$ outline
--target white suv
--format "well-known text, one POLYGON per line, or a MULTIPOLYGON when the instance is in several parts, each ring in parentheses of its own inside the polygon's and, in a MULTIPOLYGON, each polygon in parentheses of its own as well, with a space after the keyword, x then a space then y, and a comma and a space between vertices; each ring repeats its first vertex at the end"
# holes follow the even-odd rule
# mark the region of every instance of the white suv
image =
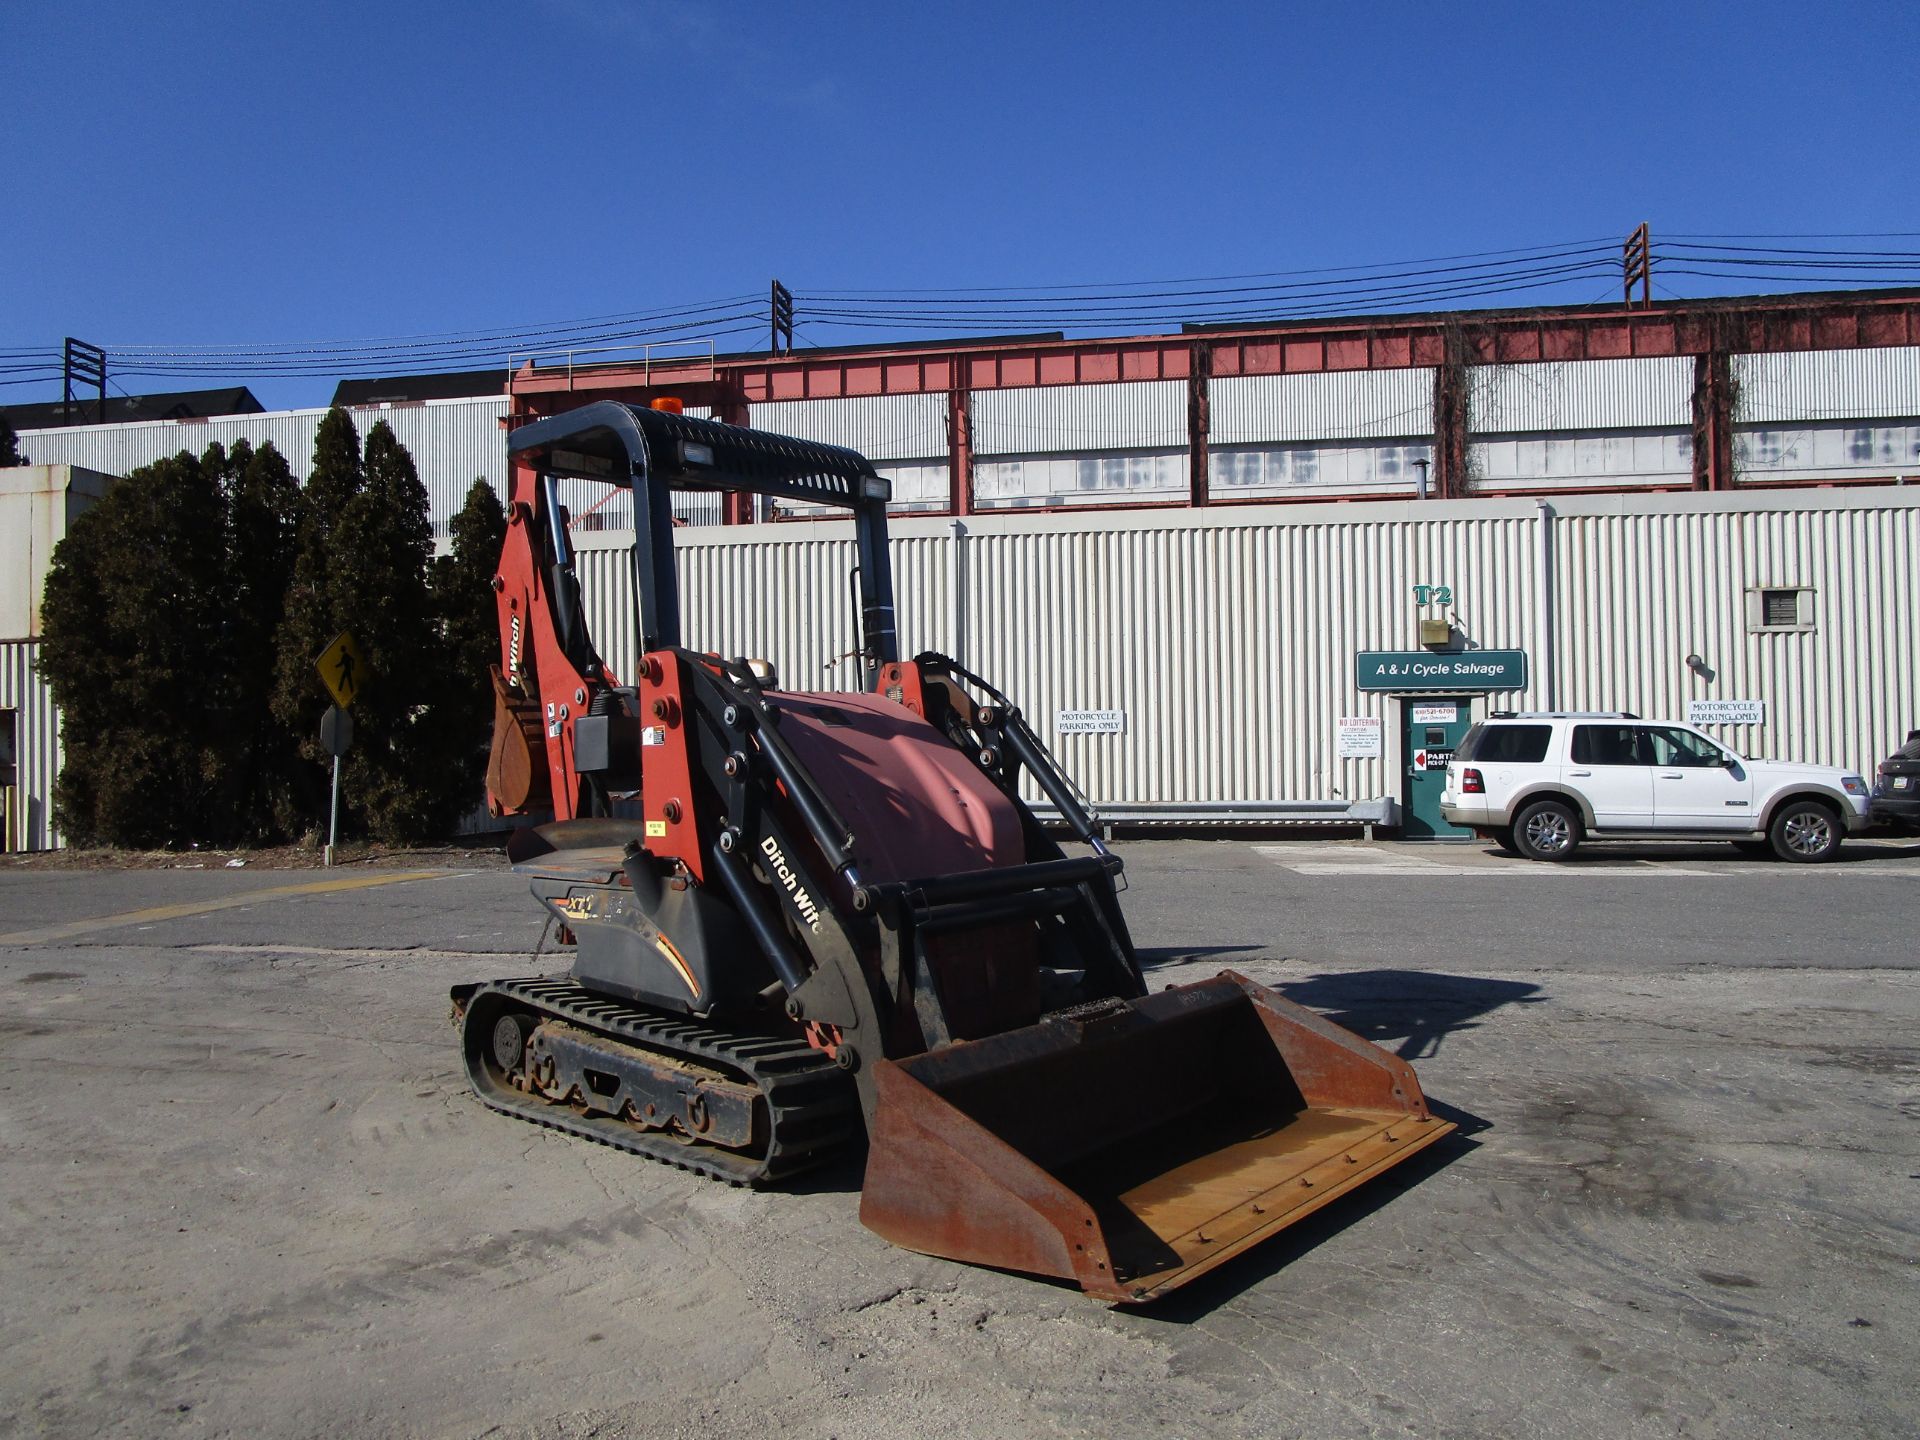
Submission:
POLYGON ((1627 713, 1497 713, 1469 729, 1448 764, 1440 808, 1446 819, 1529 859, 1562 861, 1586 838, 1726 839, 1752 853, 1772 852, 1792 862, 1832 859, 1844 835, 1869 824, 1869 790, 1862 776, 1839 768, 1744 759, 1693 728, 1673 722, 1646 721, 1627 713))

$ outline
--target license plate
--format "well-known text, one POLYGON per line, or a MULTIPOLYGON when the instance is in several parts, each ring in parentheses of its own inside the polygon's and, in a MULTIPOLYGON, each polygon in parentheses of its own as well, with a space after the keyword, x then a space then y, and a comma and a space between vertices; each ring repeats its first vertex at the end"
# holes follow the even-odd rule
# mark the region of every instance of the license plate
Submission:
POLYGON ((1898 776, 1893 778, 1892 785, 1894 789, 1904 789, 1909 788, 1911 777, 1903 776, 1898 776))

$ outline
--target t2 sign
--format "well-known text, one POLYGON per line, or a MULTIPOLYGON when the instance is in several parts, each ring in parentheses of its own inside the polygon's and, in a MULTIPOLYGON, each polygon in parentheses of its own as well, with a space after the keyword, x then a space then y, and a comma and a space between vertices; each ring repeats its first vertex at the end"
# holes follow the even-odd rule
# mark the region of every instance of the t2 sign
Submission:
POLYGON ((1434 604, 1441 606, 1450 606, 1454 604, 1452 588, 1446 585, 1415 584, 1412 588, 1416 605, 1434 604))

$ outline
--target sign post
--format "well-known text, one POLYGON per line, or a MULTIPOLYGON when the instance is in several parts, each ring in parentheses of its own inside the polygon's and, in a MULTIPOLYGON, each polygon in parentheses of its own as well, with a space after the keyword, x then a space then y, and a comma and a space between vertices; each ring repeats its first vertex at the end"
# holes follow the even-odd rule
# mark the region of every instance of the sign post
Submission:
POLYGON ((333 865, 336 842, 340 793, 341 759, 353 742, 353 726, 349 708, 368 677, 368 666, 349 633, 343 632, 329 644, 316 661, 316 668, 335 702, 323 715, 320 727, 321 744, 333 758, 329 832, 323 860, 325 868, 333 865))
POLYGON ((323 866, 331 868, 334 860, 340 792, 341 759, 350 747, 354 735, 351 713, 337 705, 329 707, 322 717, 320 728, 321 745, 333 756, 331 800, 328 840, 324 852, 323 866))

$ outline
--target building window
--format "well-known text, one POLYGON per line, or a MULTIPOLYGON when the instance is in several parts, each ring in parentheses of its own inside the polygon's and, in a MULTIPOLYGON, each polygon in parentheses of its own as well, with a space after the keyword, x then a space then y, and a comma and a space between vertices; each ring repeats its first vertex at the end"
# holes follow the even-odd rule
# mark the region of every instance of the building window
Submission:
POLYGON ((1748 590, 1748 629, 1752 632, 1808 632, 1814 629, 1813 590, 1809 587, 1756 587, 1748 590))

